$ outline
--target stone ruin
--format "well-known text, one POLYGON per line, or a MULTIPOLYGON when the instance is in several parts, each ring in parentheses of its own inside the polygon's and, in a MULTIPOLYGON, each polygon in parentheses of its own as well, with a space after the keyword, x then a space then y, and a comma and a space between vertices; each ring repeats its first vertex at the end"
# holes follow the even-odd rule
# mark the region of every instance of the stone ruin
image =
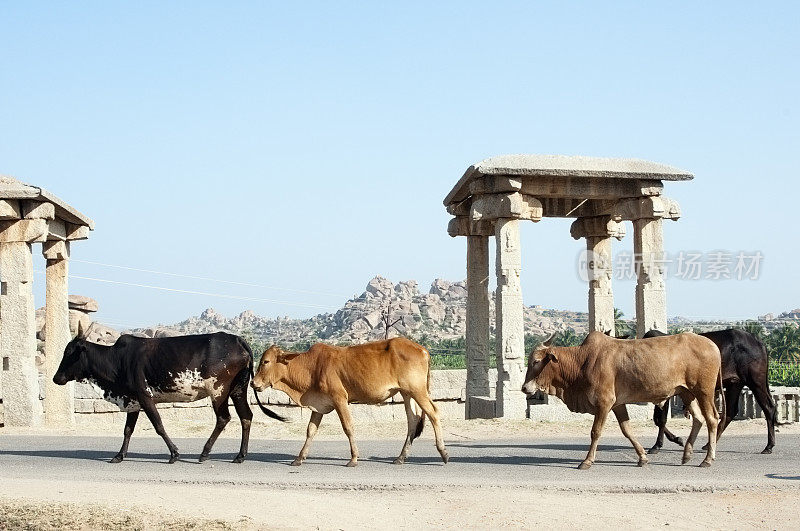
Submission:
POLYGON ((68 297, 68 267, 71 242, 88 238, 94 222, 51 193, 41 188, 25 184, 11 177, 0 176, 0 361, 0 403, 0 425, 33 426, 41 424, 43 419, 50 425, 74 422, 73 386, 56 386, 52 381, 52 375, 59 365, 64 348, 70 339, 68 297), (46 286, 46 303, 43 320, 46 325, 48 338, 43 346, 44 358, 42 362, 47 400, 45 409, 41 405, 37 362, 37 335, 33 293, 33 268, 32 245, 41 242, 43 255, 46 260, 45 282, 46 286))
POLYGON ((520 229, 524 221, 536 223, 547 217, 571 219, 570 233, 573 239, 585 239, 587 259, 589 330, 607 331, 614 329, 614 309, 612 287, 612 240, 624 238, 626 221, 632 222, 637 283, 635 291, 637 336, 642 337, 647 330, 667 331, 666 293, 663 275, 663 220, 677 220, 681 214, 678 203, 662 195, 665 181, 686 181, 694 178, 691 173, 666 165, 642 160, 575 156, 522 154, 492 157, 470 166, 442 202, 452 217, 448 226, 449 236, 466 238, 467 290, 467 418, 488 417, 525 418, 527 401, 521 390, 525 373, 524 324, 521 282, 522 260, 520 229), (495 238, 495 269, 497 289, 494 297, 497 315, 495 328, 498 377, 496 387, 492 388, 489 379, 489 240, 495 238))

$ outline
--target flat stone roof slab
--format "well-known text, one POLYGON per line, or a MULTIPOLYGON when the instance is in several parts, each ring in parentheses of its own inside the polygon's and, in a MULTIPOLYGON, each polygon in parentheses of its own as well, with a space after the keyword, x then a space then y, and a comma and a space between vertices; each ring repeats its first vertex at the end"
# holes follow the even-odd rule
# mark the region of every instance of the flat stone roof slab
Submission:
POLYGON ((517 154, 491 157, 469 167, 461 178, 444 200, 445 206, 462 201, 469 196, 469 182, 482 176, 513 176, 524 177, 549 176, 579 178, 646 179, 652 180, 683 181, 694 179, 692 173, 664 164, 637 159, 555 155, 517 154))
POLYGON ((29 199, 52 203, 55 207, 56 217, 65 221, 78 225, 87 226, 90 230, 94 230, 94 224, 93 220, 83 214, 47 190, 21 182, 15 178, 5 175, 0 175, 0 199, 10 199, 14 200, 23 199, 29 199))

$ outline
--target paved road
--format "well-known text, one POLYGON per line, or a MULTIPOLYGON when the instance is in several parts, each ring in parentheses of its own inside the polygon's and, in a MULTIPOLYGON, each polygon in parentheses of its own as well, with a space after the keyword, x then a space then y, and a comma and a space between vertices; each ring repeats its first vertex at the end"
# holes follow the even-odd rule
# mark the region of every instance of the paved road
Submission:
POLYGON ((165 445, 159 438, 134 436, 127 461, 116 465, 106 463, 118 450, 122 437, 67 437, 20 435, 0 435, 0 489, 3 479, 43 480, 65 482, 104 481, 118 483, 202 484, 298 488, 399 490, 411 488, 472 487, 539 487, 548 489, 611 492, 671 492, 689 490, 757 489, 800 489, 800 434, 785 434, 779 437, 775 454, 759 455, 764 443, 764 434, 724 437, 714 465, 709 470, 697 467, 703 456, 697 452, 690 465, 680 466, 681 451, 674 444, 652 458, 651 464, 642 469, 635 466, 635 453, 623 437, 603 437, 596 464, 588 471, 575 470, 587 451, 587 437, 556 437, 527 441, 519 439, 449 442, 451 463, 443 467, 431 440, 416 441, 406 466, 394 466, 390 462, 399 449, 400 441, 366 440, 360 442, 361 458, 357 469, 345 468, 348 449, 346 441, 315 441, 310 459, 301 467, 288 467, 300 445, 299 441, 253 440, 247 462, 239 465, 229 463, 238 449, 238 440, 220 438, 210 460, 202 464, 195 462, 205 439, 176 439, 176 444, 184 452, 179 463, 168 465, 165 445))

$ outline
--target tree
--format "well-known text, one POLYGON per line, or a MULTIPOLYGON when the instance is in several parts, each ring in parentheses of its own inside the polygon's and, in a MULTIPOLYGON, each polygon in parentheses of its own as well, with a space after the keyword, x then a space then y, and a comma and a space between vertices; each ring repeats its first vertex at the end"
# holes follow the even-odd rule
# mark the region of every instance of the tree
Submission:
POLYGON ((581 344, 582 340, 580 339, 572 328, 567 329, 556 333, 556 334, 552 343, 555 346, 576 346, 581 344))
POLYGON ((614 308, 614 335, 617 337, 631 336, 635 336, 635 332, 632 328, 629 322, 623 319, 624 315, 623 311, 618 308, 614 308))
POLYGON ((795 363, 800 362, 800 328, 794 325, 785 322, 781 327, 772 330, 766 338, 765 343, 771 359, 781 362, 791 362, 795 363))

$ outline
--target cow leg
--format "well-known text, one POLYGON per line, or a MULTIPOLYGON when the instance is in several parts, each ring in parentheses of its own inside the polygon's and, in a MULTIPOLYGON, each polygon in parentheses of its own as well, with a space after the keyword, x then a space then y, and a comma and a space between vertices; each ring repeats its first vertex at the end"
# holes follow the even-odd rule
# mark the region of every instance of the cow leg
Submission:
POLYGON ((215 427, 205 445, 199 458, 199 462, 203 462, 208 459, 210 452, 218 437, 231 419, 228 403, 228 397, 227 393, 222 393, 224 394, 211 400, 216 415, 217 421, 215 427))
MULTIPOLYGON (((775 426, 777 414, 777 409, 766 385, 748 381, 748 386, 753 393, 754 397, 764 413, 767 425, 768 435, 768 441, 767 445, 761 453, 770 455, 775 444, 775 426)), ((738 393, 737 395, 737 406, 738 404, 738 393)))
POLYGON ((448 463, 449 459, 449 455, 444 444, 442 436, 438 409, 431 399, 426 388, 425 391, 413 393, 412 396, 422 409, 424 413, 430 419, 432 427, 434 431, 436 447, 444 463, 448 463))
POLYGON ((128 450, 129 442, 137 421, 139 415, 139 411, 127 412, 126 424, 124 430, 124 437, 122 446, 118 454, 111 459, 110 463, 119 463, 126 457, 128 450))
POLYGON ((648 453, 653 454, 657 454, 663 446, 663 441, 666 429, 666 423, 669 406, 667 401, 663 406, 657 405, 659 404, 654 405, 653 420, 654 424, 658 427, 658 432, 656 441, 653 446, 649 449, 648 453))
POLYGON ((680 395, 685 405, 685 410, 689 411, 692 417, 693 424, 685 445, 682 460, 682 464, 686 464, 691 458, 693 451, 693 446, 702 425, 700 419, 702 414, 698 405, 697 401, 694 396, 687 393, 688 394, 680 395))
POLYGON ((352 419, 348 404, 346 399, 339 399, 334 401, 334 406, 339 417, 343 430, 349 441, 351 453, 351 458, 346 466, 351 467, 357 466, 358 458, 358 449, 353 436, 352 419))
POLYGON ((629 417, 626 406, 623 404, 612 409, 618 421, 621 430, 623 434, 632 444, 639 458, 638 466, 642 467, 648 463, 645 450, 634 436, 630 426, 629 417))
POLYGON ((698 404, 706 423, 709 439, 707 452, 706 456, 699 466, 702 467, 710 467, 713 460, 715 460, 715 456, 719 418, 714 395, 714 391, 710 395, 702 396, 698 396, 698 404))
MULTIPOLYGON (((739 403, 739 396, 744 384, 738 383, 736 384, 732 384, 725 388, 725 411, 723 416, 719 423, 716 440, 719 440, 723 432, 738 413, 739 403)), ((708 450, 708 444, 703 446, 703 450, 708 450)))
POLYGON ((323 415, 323 414, 315 411, 311 413, 311 417, 307 429, 307 434, 305 442, 299 454, 291 464, 291 466, 299 466, 307 458, 311 442, 316 434, 323 415))
POLYGON ((162 437, 170 452, 170 458, 169 463, 171 464, 177 461, 180 455, 176 446, 170 439, 165 430, 161 419, 155 404, 150 396, 144 393, 138 396, 141 409, 144 411, 154 428, 157 434, 162 437))
POLYGON ((402 464, 404 463, 413 440, 414 435, 418 422, 422 421, 422 418, 418 418, 413 409, 410 395, 405 393, 401 393, 404 401, 404 405, 407 418, 407 435, 400 454, 393 462, 393 464, 402 464))
POLYGON ((591 431, 591 441, 590 448, 585 459, 578 467, 578 469, 585 470, 590 468, 595 460, 597 447, 609 410, 607 407, 602 407, 598 406, 591 431))
POLYGON ((241 424, 242 432, 241 444, 239 452, 232 462, 235 463, 242 463, 247 455, 249 442, 250 431, 252 422, 253 414, 247 399, 247 385, 249 378, 249 371, 243 370, 237 376, 232 385, 230 395, 241 424))

